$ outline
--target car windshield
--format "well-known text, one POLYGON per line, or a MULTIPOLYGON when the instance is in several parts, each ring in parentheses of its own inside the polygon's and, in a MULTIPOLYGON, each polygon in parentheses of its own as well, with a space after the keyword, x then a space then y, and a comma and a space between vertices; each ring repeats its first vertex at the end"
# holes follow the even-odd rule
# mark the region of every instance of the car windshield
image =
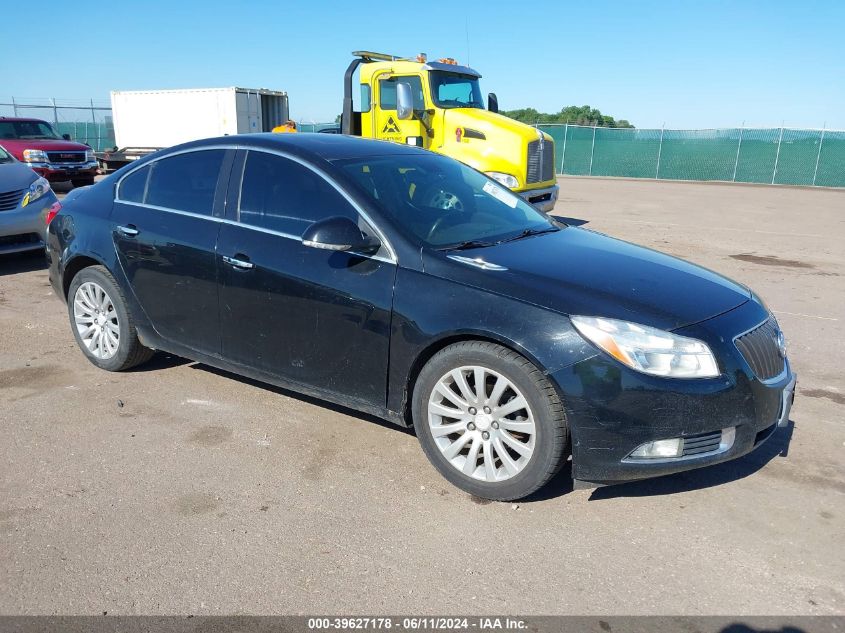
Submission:
POLYGON ((477 171, 446 157, 434 155, 409 154, 338 160, 334 161, 351 179, 357 188, 375 203, 385 215, 394 218, 396 226, 412 239, 423 245, 439 249, 486 246, 540 232, 559 230, 557 224, 506 188, 477 171))
POLYGON ((1 146, 0 148, 0 164, 11 163, 15 161, 10 154, 5 151, 1 146))
POLYGON ((49 124, 39 121, 0 121, 0 140, 4 139, 51 140, 59 140, 60 138, 53 130, 49 124))
POLYGON ((435 104, 441 108, 484 108, 481 92, 478 80, 475 76, 438 71, 430 71, 429 76, 432 98, 435 104))

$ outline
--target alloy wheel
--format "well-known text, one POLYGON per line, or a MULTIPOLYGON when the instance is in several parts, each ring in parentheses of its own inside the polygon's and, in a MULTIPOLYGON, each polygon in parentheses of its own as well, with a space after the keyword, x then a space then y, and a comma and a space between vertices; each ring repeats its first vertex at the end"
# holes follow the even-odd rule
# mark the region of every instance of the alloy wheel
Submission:
POLYGON ((73 305, 74 322, 81 341, 88 351, 95 357, 102 360, 107 360, 113 357, 118 351, 120 340, 120 325, 117 313, 110 297, 101 286, 93 282, 85 282, 79 286, 74 296, 73 305))

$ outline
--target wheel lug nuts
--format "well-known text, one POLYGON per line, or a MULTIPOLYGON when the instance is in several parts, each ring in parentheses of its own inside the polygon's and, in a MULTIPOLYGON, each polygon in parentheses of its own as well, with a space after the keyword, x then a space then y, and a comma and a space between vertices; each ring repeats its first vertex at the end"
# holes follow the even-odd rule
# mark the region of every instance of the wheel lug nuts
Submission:
POLYGON ((489 414, 491 411, 490 407, 486 406, 483 409, 483 410, 485 414, 489 414))
POLYGON ((476 429, 476 425, 474 423, 470 422, 467 427, 470 431, 472 431, 476 429))
POLYGON ((486 431, 485 430, 482 434, 482 438, 485 440, 488 440, 490 436, 488 432, 486 431))
POLYGON ((497 429, 499 428, 499 426, 498 422, 493 422, 492 424, 492 428, 497 429))
POLYGON ((469 413, 472 415, 476 415, 477 411, 474 407, 470 407, 469 409, 469 413))

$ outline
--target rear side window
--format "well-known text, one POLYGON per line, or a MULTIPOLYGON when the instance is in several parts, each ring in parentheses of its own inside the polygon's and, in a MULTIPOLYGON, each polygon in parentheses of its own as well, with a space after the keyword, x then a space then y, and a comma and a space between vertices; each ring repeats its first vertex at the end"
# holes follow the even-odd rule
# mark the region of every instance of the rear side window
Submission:
POLYGON ((225 150, 199 150, 161 159, 152 163, 145 201, 147 204, 204 215, 212 215, 215 192, 225 150))
POLYGON ((292 160, 263 152, 249 151, 244 169, 239 208, 240 222, 299 237, 312 222, 333 216, 345 216, 357 222, 358 214, 345 198, 320 175, 292 160))
POLYGON ((141 203, 143 202, 148 176, 151 168, 148 165, 132 173, 123 179, 120 186, 118 194, 118 198, 123 201, 141 203))

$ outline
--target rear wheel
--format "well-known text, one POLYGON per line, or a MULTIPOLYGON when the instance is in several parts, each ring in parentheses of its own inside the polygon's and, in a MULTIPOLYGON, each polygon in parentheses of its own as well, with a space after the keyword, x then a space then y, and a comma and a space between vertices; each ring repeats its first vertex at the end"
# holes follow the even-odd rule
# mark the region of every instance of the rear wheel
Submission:
POLYGON ((68 295, 68 309, 72 330, 79 346, 89 361, 101 368, 110 371, 121 371, 145 362, 151 358, 154 352, 140 344, 134 324, 128 312, 124 296, 111 274, 103 266, 92 266, 81 270, 71 282, 68 295))
POLYGON ((555 390, 539 369, 521 355, 499 345, 480 341, 468 341, 451 345, 434 356, 421 371, 414 390, 413 409, 415 430, 427 457, 446 479, 458 487, 477 496, 497 500, 512 500, 524 497, 539 489, 558 471, 563 462, 567 433, 563 408, 555 390))

